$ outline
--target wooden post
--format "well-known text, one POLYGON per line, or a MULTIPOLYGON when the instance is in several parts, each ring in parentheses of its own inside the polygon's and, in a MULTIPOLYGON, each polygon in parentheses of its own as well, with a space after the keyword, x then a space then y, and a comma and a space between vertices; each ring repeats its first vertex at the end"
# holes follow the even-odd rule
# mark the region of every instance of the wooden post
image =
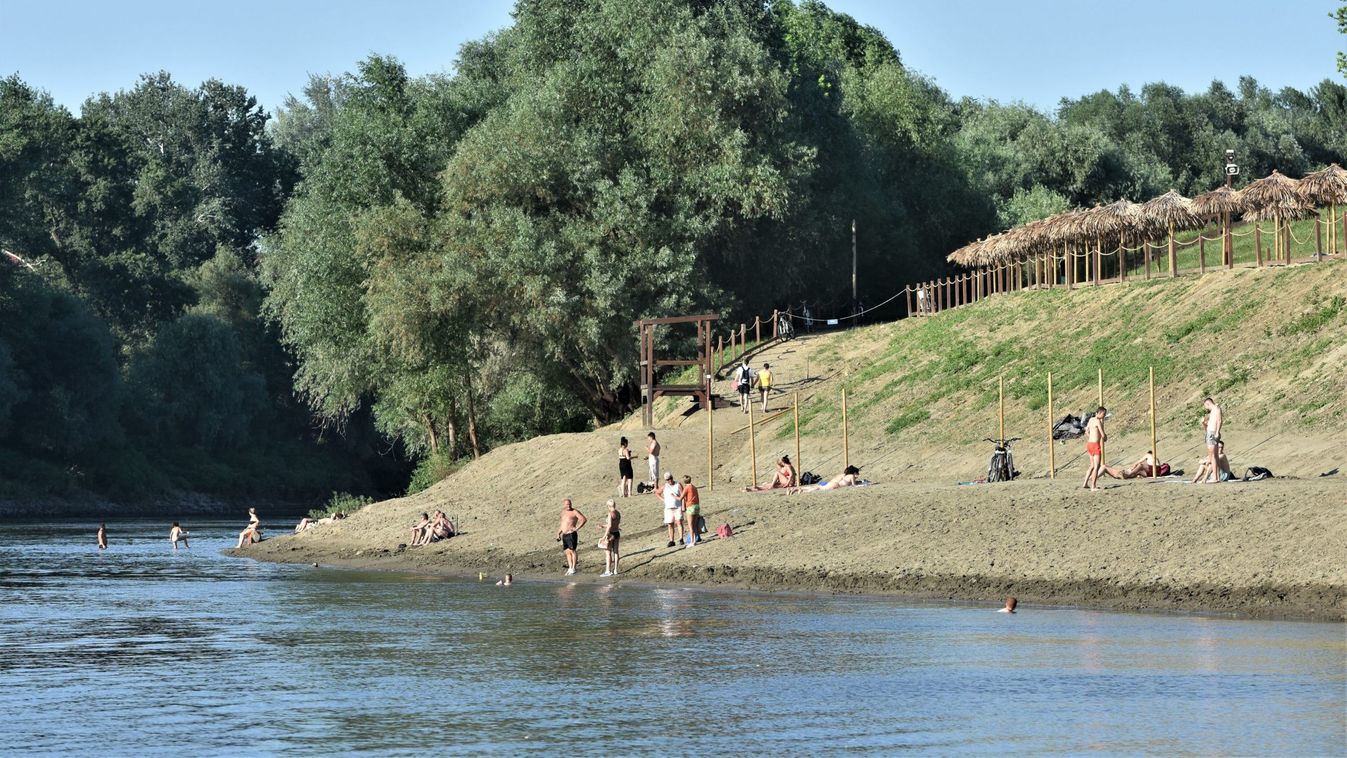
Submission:
POLYGON ((798 473, 802 470, 800 462, 801 457, 800 444, 800 439, 798 391, 793 392, 793 412, 794 418, 795 450, 796 454, 794 463, 797 474, 797 486, 798 484, 798 473))
POLYGON ((1119 238, 1119 246, 1118 250, 1119 260, 1119 282, 1126 282, 1126 270, 1127 268, 1125 238, 1121 232, 1119 238))
POLYGON ((1261 268, 1263 264, 1263 256, 1261 242, 1261 222, 1255 220, 1255 227, 1254 234, 1256 253, 1256 266, 1261 268))
POLYGON ((849 435, 847 409, 847 403, 846 388, 842 387, 842 420, 843 442, 844 468, 849 467, 849 435))
POLYGON ((1199 269, 1200 273, 1205 274, 1206 265, 1205 264, 1205 238, 1199 231, 1199 269))
POLYGON ((1055 420, 1053 409, 1052 372, 1047 372, 1047 395, 1048 441, 1049 475, 1050 479, 1055 479, 1055 449, 1054 445, 1053 432, 1055 420))
POLYGON ((741 324, 739 343, 740 352, 742 353, 747 352, 746 335, 746 324, 742 323, 741 324))
POLYGON ((1177 263, 1173 223, 1169 223, 1168 248, 1168 263, 1170 270, 1170 274, 1171 278, 1177 276, 1176 262, 1177 263))
POLYGON ((1097 236, 1094 259, 1093 284, 1097 287, 1100 283, 1100 270, 1102 263, 1102 240, 1097 236))
POLYGON ((1074 286, 1074 268, 1075 259, 1074 255, 1070 250, 1066 248, 1064 242, 1064 252, 1066 288, 1070 291, 1074 286))
MULTIPOLYGON (((1102 368, 1097 368, 1097 387, 1098 407, 1104 406, 1102 388, 1102 368)), ((1100 463, 1102 468, 1105 461, 1105 442, 1101 440, 1100 445, 1100 463)))
POLYGON ((905 286, 905 291, 907 307, 907 314, 910 318, 913 312, 912 290, 909 284, 908 286, 905 286))
POLYGON ((752 484, 753 488, 757 486, 756 449, 756 444, 755 437, 753 403, 751 397, 748 405, 749 417, 749 433, 751 460, 752 484))
POLYGON ((1003 441, 1005 439, 1004 420, 1004 381, 1003 376, 998 376, 998 408, 999 430, 999 439, 1003 441))
POLYGON ((713 488, 713 430, 714 398, 708 394, 707 415, 707 472, 706 485, 709 492, 713 488))
POLYGON ((724 364, 724 336, 723 334, 718 337, 718 346, 717 350, 718 354, 718 362, 717 371, 723 370, 724 364))
POLYGON ((774 309, 772 315, 772 339, 778 339, 779 310, 778 309, 774 309))
POLYGON ((1156 478, 1160 459, 1156 447, 1156 421, 1155 398, 1154 375, 1153 367, 1149 367, 1150 420, 1151 432, 1152 478, 1156 478))
POLYGON ((1149 241, 1144 241, 1142 244, 1142 248, 1145 265, 1145 280, 1151 280, 1151 247, 1149 241))
POLYGON ((1316 247, 1315 258, 1317 262, 1321 258, 1323 251, 1322 214, 1317 214, 1315 218, 1315 229, 1316 247))
POLYGON ((761 332, 760 317, 755 316, 755 344, 761 343, 761 332))

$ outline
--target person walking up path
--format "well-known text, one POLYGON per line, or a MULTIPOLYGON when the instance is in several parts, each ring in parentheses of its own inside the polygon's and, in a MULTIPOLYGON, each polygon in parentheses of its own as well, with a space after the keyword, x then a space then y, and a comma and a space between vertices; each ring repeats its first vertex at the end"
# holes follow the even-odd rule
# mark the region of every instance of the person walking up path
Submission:
POLYGON ((763 369, 757 373, 757 383, 761 393, 762 409, 765 415, 768 411, 768 405, 770 392, 772 388, 773 378, 770 363, 765 363, 763 369))
POLYGON ((740 405, 742 413, 749 413, 748 405, 750 401, 750 394, 753 383, 753 373, 746 358, 736 370, 734 382, 736 390, 740 396, 740 405))
POLYGON ((661 447, 653 431, 648 433, 648 445, 647 449, 650 478, 649 482, 652 489, 656 488, 659 484, 660 462, 661 447))
POLYGON ((587 520, 583 513, 573 508, 571 499, 565 498, 563 503, 556 540, 561 542, 568 566, 565 576, 575 575, 578 557, 578 530, 583 527, 587 520))

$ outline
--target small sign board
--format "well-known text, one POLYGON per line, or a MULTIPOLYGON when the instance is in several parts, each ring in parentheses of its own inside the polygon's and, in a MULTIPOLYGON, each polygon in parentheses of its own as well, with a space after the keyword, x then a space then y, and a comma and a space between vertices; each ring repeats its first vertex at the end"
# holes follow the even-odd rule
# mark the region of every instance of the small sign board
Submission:
POLYGON ((1225 172, 1227 175, 1234 176, 1239 174, 1239 169, 1238 165, 1234 164, 1225 164, 1225 172))
POLYGON ((836 319, 828 319, 827 321, 827 325, 832 326, 838 325, 840 320, 836 319))

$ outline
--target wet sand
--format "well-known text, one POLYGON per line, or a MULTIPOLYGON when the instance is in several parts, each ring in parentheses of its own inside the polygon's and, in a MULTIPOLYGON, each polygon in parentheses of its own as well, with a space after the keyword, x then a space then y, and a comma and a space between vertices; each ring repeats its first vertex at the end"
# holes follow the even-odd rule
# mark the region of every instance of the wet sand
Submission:
MULTIPOLYGON (((623 577, 644 582, 735 586, 754 589, 888 594, 997 603, 1008 594, 1027 602, 1111 609, 1216 612, 1252 617, 1347 620, 1347 522, 1341 478, 1205 485, 1142 481, 1111 483, 1095 494, 1079 490, 1073 478, 994 485, 881 484, 855 490, 794 495, 709 492, 703 500, 708 527, 730 522, 737 536, 688 548, 667 548, 659 502, 652 494, 618 501, 623 513, 623 577)), ((563 490, 540 483, 521 499, 517 491, 491 496, 453 486, 458 476, 420 495, 371 506, 343 522, 248 547, 236 554, 268 560, 432 573, 561 579, 566 564, 554 536, 563 490), (418 513, 440 507, 458 519, 462 535, 425 547, 401 548, 418 513)), ((602 581, 603 556, 596 546, 604 508, 597 496, 575 500, 591 521, 582 531, 578 581, 602 581)))

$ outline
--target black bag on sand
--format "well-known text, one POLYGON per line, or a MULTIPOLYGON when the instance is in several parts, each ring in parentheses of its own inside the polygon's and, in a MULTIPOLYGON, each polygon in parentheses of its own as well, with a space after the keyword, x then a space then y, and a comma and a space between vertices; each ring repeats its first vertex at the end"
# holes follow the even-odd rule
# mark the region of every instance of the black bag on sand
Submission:
POLYGON ((1271 478, 1275 478, 1273 474, 1269 469, 1261 467, 1255 466, 1247 469, 1242 481, 1257 481, 1271 478))

